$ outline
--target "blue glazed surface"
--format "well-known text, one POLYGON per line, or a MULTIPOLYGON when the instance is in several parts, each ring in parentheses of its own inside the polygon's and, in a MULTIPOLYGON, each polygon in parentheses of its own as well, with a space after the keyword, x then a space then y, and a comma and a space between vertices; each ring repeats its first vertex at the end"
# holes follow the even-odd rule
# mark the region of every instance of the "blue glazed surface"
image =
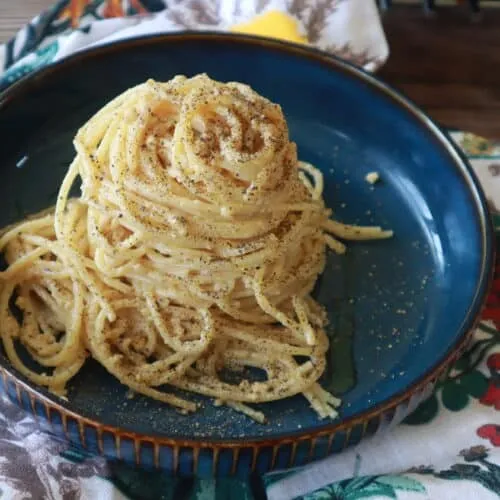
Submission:
MULTIPOLYGON (((72 137, 80 126, 107 101, 129 87, 150 78, 166 81, 177 74, 193 75, 205 71, 214 79, 242 81, 282 106, 289 123, 291 138, 297 142, 300 158, 319 166, 325 177, 325 199, 339 220, 351 223, 383 225, 396 231, 394 240, 350 244, 346 257, 329 256, 327 268, 317 287, 317 298, 329 308, 332 361, 323 383, 343 399, 339 422, 361 414, 403 392, 440 364, 471 325, 484 291, 488 261, 491 256, 482 198, 466 168, 430 124, 353 69, 333 61, 329 63, 310 52, 288 50, 284 45, 201 35, 156 38, 154 42, 136 42, 82 55, 11 90, 0 109, 0 227, 55 203, 58 186, 73 156, 72 137), (378 171, 382 180, 372 188, 364 179, 370 171, 378 171), (15 166, 26 155, 22 169, 15 166)), ((127 390, 91 360, 71 384, 68 403, 53 396, 49 397, 64 407, 104 425, 159 437, 198 440, 235 440, 270 439, 320 430, 333 422, 319 420, 301 396, 260 406, 270 420, 264 427, 225 407, 214 408, 207 399, 195 398, 203 403, 200 413, 184 417, 162 404, 141 396, 126 398, 127 390)), ((162 467, 187 474, 194 471, 206 476, 212 466, 213 450, 202 449, 195 464, 190 450, 181 447, 177 452, 161 448, 158 459, 162 467)), ((106 454, 151 466, 155 461, 153 449, 142 448, 136 459, 133 440, 119 442, 104 433, 102 446, 106 454)), ((280 467, 310 459, 309 443, 294 450, 284 446, 274 459, 280 467)), ((357 427, 347 436, 338 432, 330 444, 318 443, 320 450, 340 451, 346 444, 360 440, 366 428, 357 427)), ((97 432, 86 428, 86 444, 76 437, 78 424, 69 424, 69 439, 99 450, 97 432)), ((231 473, 233 453, 223 449, 214 472, 221 477, 231 473)), ((263 450, 256 466, 268 470, 273 459, 271 451, 263 450)), ((239 470, 246 470, 253 457, 242 452, 237 461, 239 470)))

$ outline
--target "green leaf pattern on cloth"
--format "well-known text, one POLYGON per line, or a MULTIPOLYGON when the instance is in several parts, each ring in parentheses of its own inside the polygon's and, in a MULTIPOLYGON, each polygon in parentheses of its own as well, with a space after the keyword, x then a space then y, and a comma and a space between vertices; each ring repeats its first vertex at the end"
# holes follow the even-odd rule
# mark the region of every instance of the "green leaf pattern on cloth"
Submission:
POLYGON ((438 384, 436 391, 409 416, 405 419, 405 423, 411 425, 427 424, 439 414, 439 398, 446 409, 456 412, 464 409, 472 399, 479 399, 486 394, 489 384, 489 378, 476 368, 477 364, 484 359, 486 353, 500 345, 500 335, 498 331, 483 323, 479 325, 478 333, 480 337, 464 355, 457 362, 447 378, 438 384))
POLYGON ((58 50, 59 43, 56 39, 48 45, 35 51, 33 54, 25 58, 23 64, 14 66, 10 70, 6 71, 0 79, 0 91, 2 86, 6 86, 15 82, 24 76, 31 73, 37 69, 45 66, 54 60, 58 50))
POLYGON ((374 498, 381 498, 398 499, 397 491, 406 492, 420 493, 425 494, 426 492, 425 486, 417 480, 411 477, 403 475, 385 475, 350 479, 326 486, 309 494, 297 498, 297 500, 356 500, 374 498))
POLYGON ((457 463, 445 470, 435 471, 431 468, 421 473, 429 474, 441 479, 452 480, 463 480, 473 481, 478 483, 491 492, 500 496, 500 466, 488 460, 489 456, 489 451, 486 447, 479 445, 461 451, 460 455, 466 463, 457 463))

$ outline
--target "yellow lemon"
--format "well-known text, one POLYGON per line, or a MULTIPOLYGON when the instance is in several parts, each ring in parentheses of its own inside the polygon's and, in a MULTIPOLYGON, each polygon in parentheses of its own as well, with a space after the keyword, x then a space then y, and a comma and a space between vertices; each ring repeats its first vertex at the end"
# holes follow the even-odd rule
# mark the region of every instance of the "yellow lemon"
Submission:
POLYGON ((307 39, 304 35, 300 33, 298 21, 293 17, 283 12, 277 11, 269 11, 255 17, 247 22, 235 25, 230 30, 234 32, 269 37, 276 38, 292 42, 304 44, 308 43, 307 39))

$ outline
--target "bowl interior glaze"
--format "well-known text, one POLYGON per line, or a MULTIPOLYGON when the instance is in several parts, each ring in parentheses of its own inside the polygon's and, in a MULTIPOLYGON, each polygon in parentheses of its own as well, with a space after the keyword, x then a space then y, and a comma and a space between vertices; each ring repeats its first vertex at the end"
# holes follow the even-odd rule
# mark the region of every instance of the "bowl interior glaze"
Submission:
MULTIPOLYGON (((338 219, 349 223, 381 225, 396 231, 393 240, 350 244, 346 257, 329 256, 327 268, 316 289, 317 296, 330 312, 331 363, 323 383, 343 399, 338 422, 359 415, 408 389, 438 365, 471 326, 483 298, 490 252, 484 201, 468 167, 434 125, 401 98, 356 69, 321 54, 281 44, 240 37, 200 35, 173 35, 128 42, 83 54, 35 76, 7 92, 0 106, 0 227, 55 203, 58 186, 74 154, 72 139, 79 126, 116 94, 149 78, 167 80, 178 74, 193 75, 204 71, 217 80, 243 82, 282 106, 289 123, 290 136, 297 143, 300 158, 321 168, 325 179, 324 197, 338 219), (378 171, 382 180, 373 187, 364 180, 367 172, 378 171), (21 169, 18 161, 26 156, 21 169)), ((125 389, 98 364, 90 361, 72 382, 68 402, 47 396, 77 413, 104 424, 146 434, 188 439, 243 440, 276 437, 316 430, 333 422, 319 420, 302 396, 259 406, 269 416, 269 424, 260 425, 226 407, 216 408, 202 397, 203 408, 194 415, 182 416, 165 405, 141 396, 127 399, 125 389)), ((0 363, 9 365, 2 354, 0 363)))

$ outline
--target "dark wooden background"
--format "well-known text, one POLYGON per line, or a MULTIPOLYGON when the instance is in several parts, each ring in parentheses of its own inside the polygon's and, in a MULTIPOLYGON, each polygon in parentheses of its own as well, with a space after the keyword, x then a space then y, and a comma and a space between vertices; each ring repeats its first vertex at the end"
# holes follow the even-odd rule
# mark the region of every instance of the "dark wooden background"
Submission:
MULTIPOLYGON (((434 16, 428 17, 419 6, 396 6, 383 14, 383 21, 391 51, 387 64, 379 73, 382 78, 405 93, 440 123, 447 126, 475 132, 489 137, 500 138, 500 9, 484 9, 480 20, 473 21, 467 6, 438 8, 434 16)), ((26 21, 51 4, 54 0, 0 0, 0 42, 5 41, 26 21)))
POLYGON ((438 10, 433 17, 426 16, 419 7, 395 6, 382 16, 390 48, 390 55, 386 66, 382 68, 379 74, 383 79, 401 90, 439 122, 447 126, 468 130, 493 138, 500 138, 500 8, 484 9, 480 20, 473 21, 466 6, 448 7, 438 10))

